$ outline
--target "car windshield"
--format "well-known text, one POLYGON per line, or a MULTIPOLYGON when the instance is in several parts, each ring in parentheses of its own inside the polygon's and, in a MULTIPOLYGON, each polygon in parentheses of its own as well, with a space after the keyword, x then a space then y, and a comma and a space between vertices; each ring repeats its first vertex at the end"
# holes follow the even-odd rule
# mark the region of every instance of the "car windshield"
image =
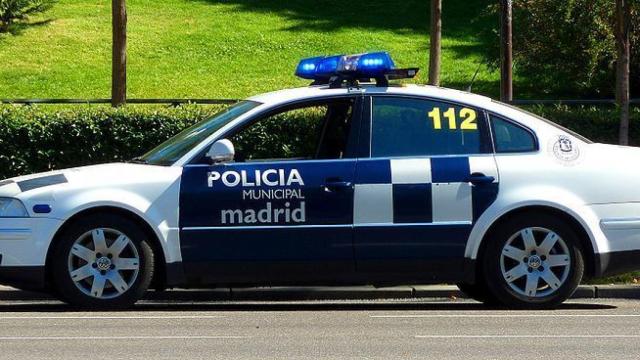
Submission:
POLYGON ((177 135, 171 138, 142 156, 132 161, 148 164, 169 166, 185 155, 193 148, 225 125, 261 104, 253 101, 242 101, 230 107, 208 119, 202 121, 184 130, 177 135))

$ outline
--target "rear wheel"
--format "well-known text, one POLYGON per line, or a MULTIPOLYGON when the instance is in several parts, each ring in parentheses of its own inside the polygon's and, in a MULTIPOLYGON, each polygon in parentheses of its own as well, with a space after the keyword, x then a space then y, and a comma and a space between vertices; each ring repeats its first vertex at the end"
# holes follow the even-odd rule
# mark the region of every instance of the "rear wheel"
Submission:
POLYGON ((93 214, 72 224, 61 236, 54 250, 52 262, 53 278, 57 292, 63 300, 77 306, 89 308, 126 308, 141 298, 148 288, 152 278, 154 261, 153 253, 144 233, 134 222, 126 218, 110 214, 93 214))
POLYGON ((545 214, 525 214, 513 218, 497 230, 487 246, 483 263, 483 274, 487 280, 488 289, 499 302, 509 307, 539 309, 555 307, 572 295, 581 281, 584 270, 584 263, 578 237, 570 227, 558 218, 545 214))

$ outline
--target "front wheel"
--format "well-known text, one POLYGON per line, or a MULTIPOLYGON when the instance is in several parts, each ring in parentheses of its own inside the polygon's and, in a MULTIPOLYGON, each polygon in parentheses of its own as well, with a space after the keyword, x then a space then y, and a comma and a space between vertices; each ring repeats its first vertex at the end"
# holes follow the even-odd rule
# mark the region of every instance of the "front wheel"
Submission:
POLYGON ((501 304, 514 308, 543 309, 555 307, 571 296, 578 286, 582 278, 584 270, 584 262, 578 237, 568 225, 556 217, 544 214, 525 214, 513 218, 497 230, 487 246, 483 263, 483 273, 490 291, 501 304))
POLYGON ((54 249, 52 263, 53 278, 57 292, 63 300, 71 304, 85 308, 125 308, 130 306, 143 296, 150 284, 153 275, 154 259, 152 250, 147 241, 145 234, 136 223, 125 218, 111 214, 93 214, 74 223, 61 235, 54 249))

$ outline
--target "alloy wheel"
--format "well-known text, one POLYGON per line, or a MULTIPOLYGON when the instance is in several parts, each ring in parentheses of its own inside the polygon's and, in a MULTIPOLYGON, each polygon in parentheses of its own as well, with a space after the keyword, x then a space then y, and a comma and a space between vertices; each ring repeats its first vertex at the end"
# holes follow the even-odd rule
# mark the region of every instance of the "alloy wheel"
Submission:
POLYGON ((569 275, 571 267, 571 256, 567 244, 556 232, 540 227, 528 227, 517 232, 510 237, 502 249, 500 260, 500 266, 503 278, 512 290, 518 294, 530 298, 542 298, 552 294, 565 283, 569 275))
POLYGON ((126 292, 134 283, 138 277, 140 266, 140 258, 138 250, 132 241, 124 234, 117 230, 106 228, 97 228, 83 234, 75 241, 68 256, 68 270, 70 278, 78 289, 85 294, 98 299, 108 299, 115 298, 126 292))

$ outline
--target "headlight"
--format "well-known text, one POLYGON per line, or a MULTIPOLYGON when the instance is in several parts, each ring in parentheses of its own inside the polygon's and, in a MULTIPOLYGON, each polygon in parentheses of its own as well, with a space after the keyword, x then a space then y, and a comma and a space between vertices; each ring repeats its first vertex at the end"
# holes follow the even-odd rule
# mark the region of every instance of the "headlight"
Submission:
POLYGON ((0 217, 30 217, 25 207, 21 201, 17 199, 9 198, 4 198, 0 197, 0 217))

